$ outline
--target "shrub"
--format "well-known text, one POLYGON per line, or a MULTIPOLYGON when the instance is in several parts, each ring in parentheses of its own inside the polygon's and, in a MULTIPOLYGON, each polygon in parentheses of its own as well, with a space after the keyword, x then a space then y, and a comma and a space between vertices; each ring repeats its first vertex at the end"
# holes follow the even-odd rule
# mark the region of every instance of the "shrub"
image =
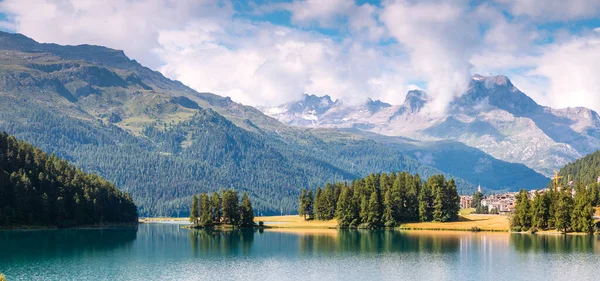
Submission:
POLYGON ((522 228, 519 226, 515 226, 510 230, 513 232, 521 232, 522 228))
POLYGON ((391 219, 393 220, 390 220, 385 223, 385 227, 391 228, 396 226, 396 224, 395 220, 391 219))
POLYGON ((521 228, 521 232, 527 232, 529 229, 530 228, 525 226, 521 228))
POLYGON ((264 225, 264 222, 263 221, 259 221, 258 225, 261 227, 265 226, 264 225))
POLYGON ((472 226, 474 227, 471 227, 470 231, 473 232, 479 232, 482 230, 478 227, 476 226, 472 226))
POLYGON ((368 223, 363 223, 359 225, 358 224, 358 229, 371 229, 371 225, 368 223))
POLYGON ((534 234, 538 232, 538 228, 536 227, 532 227, 530 230, 531 233, 534 234))

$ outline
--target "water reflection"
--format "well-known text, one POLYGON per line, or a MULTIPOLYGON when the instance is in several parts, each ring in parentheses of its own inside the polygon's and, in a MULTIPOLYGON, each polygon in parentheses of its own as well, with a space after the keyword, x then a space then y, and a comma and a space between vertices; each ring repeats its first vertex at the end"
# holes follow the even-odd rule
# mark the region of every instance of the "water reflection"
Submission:
POLYGON ((195 256, 204 255, 218 256, 232 255, 249 254, 253 243, 256 230, 248 229, 224 231, 217 230, 191 229, 189 233, 190 244, 195 256))
POLYGON ((439 253, 456 252, 459 248, 460 244, 460 240, 455 236, 428 234, 421 233, 417 235, 409 233, 390 230, 373 231, 353 230, 342 230, 335 233, 315 233, 299 235, 299 248, 302 253, 322 252, 333 253, 375 253, 398 252, 416 252, 439 253))
POLYGON ((75 257, 88 255, 120 248, 125 248, 130 247, 137 236, 137 227, 131 227, 129 228, 99 229, 73 229, 51 230, 15 231, 0 231, 0 261, 9 261, 40 259, 56 257, 75 257))
POLYGON ((575 252, 588 253, 600 253, 600 236, 582 235, 547 235, 515 234, 510 234, 510 243, 518 252, 534 252, 557 253, 571 253, 575 252))

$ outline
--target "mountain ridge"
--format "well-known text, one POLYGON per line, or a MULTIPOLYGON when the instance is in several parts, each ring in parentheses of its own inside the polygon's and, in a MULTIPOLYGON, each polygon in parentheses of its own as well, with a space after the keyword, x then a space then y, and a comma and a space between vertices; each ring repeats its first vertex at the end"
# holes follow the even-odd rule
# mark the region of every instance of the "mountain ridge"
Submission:
MULTIPOLYGON (((583 107, 556 109, 540 105, 512 84, 509 78, 501 75, 493 76, 485 76, 474 74, 466 92, 449 104, 445 114, 435 116, 422 111, 432 99, 423 90, 412 90, 407 93, 404 104, 391 105, 388 109, 367 114, 357 114, 368 111, 363 107, 334 108, 314 116, 310 124, 296 122, 293 116, 281 110, 272 116, 289 125, 332 128, 354 128, 369 132, 390 136, 401 136, 424 141, 450 140, 460 142, 483 151, 498 159, 513 163, 521 163, 547 176, 552 175, 553 170, 590 152, 600 145, 600 118, 596 112, 583 107)), ((265 113, 269 114, 270 110, 266 109, 265 113)))

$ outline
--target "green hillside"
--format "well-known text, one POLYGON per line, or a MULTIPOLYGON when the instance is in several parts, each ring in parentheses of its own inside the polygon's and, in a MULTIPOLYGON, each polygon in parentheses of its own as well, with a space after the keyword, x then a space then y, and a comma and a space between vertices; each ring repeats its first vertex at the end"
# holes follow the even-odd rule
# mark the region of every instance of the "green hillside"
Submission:
POLYGON ((107 223, 137 223, 136 207, 130 195, 119 191, 115 186, 96 175, 85 173, 53 155, 49 156, 37 148, 23 141, 19 141, 5 133, 0 133, 0 225, 9 226, 35 225, 46 226, 66 226, 95 225, 107 223))
POLYGON ((600 150, 595 152, 573 162, 568 164, 559 170, 558 175, 564 177, 560 179, 560 183, 566 184, 569 178, 573 181, 578 182, 585 184, 589 184, 597 182, 598 177, 600 177, 600 150))

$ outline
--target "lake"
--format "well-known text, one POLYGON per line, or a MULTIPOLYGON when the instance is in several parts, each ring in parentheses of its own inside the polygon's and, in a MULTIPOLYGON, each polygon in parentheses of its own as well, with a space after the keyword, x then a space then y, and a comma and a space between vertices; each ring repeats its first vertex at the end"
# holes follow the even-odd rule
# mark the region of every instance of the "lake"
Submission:
POLYGON ((173 224, 142 224, 137 228, 13 231, 0 231, 0 270, 10 280, 336 280, 593 280, 597 280, 600 273, 600 236, 570 236, 493 233, 399 231, 274 230, 229 232, 189 230, 173 224))

